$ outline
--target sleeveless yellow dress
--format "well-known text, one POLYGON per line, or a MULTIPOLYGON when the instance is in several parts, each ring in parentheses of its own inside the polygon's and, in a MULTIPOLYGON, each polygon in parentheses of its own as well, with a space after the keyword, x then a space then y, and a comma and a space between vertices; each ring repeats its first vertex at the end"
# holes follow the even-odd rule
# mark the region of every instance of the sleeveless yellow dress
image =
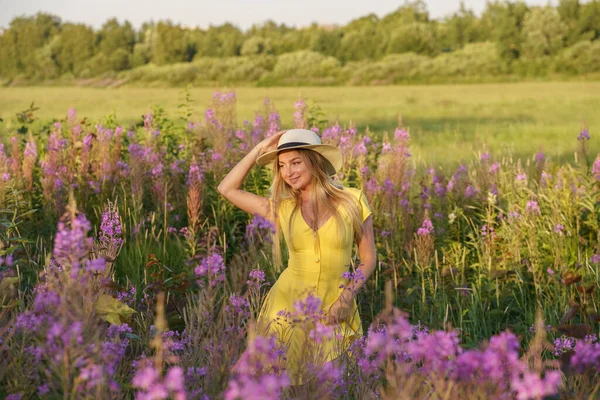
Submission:
MULTIPOLYGON (((309 294, 321 299, 321 310, 326 313, 344 289, 340 286, 349 283, 342 275, 349 271, 354 243, 354 234, 349 216, 342 206, 338 209, 344 222, 347 226, 345 237, 340 237, 336 219, 332 216, 317 230, 318 240, 317 242, 312 228, 306 223, 299 209, 294 213, 294 199, 286 199, 280 203, 278 210, 279 228, 283 234, 289 253, 288 265, 270 290, 263 304, 258 320, 259 334, 274 334, 286 347, 286 367, 294 385, 302 381, 302 364, 306 362, 306 333, 288 329, 290 324, 282 317, 282 313, 294 311, 294 303, 300 300, 305 300, 309 294), (290 232, 290 219, 293 219, 290 232)), ((362 335, 362 327, 356 304, 353 300, 351 312, 347 321, 335 326, 335 335, 319 345, 322 362, 330 361, 338 357, 345 350, 352 340, 362 335)), ((355 199, 363 222, 372 213, 363 192, 353 188, 343 188, 355 199)))

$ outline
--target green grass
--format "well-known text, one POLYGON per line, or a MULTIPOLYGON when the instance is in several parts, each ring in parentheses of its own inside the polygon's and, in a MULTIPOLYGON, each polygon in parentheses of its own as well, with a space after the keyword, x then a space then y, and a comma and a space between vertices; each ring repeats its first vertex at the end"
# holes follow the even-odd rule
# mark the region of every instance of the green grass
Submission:
MULTIPOLYGON (((413 154, 418 162, 435 165, 452 165, 472 157, 486 146, 493 154, 525 159, 542 150, 556 162, 571 160, 577 145, 575 138, 585 123, 594 137, 600 122, 600 82, 537 82, 532 83, 409 86, 355 87, 237 88, 239 122, 253 119, 255 112, 263 108, 263 101, 267 96, 281 113, 282 127, 289 127, 292 122, 294 102, 301 96, 307 99, 309 104, 317 103, 330 121, 339 120, 342 125, 354 122, 362 133, 367 126, 378 137, 386 131, 392 134, 400 117, 411 132, 413 154)), ((183 98, 181 89, 122 88, 108 89, 69 87, 20 87, 0 89, 0 117, 5 120, 0 125, 0 136, 4 137, 15 129, 14 115, 19 111, 26 109, 33 100, 40 109, 35 115, 43 121, 64 117, 70 107, 76 108, 79 116, 96 121, 114 112, 119 124, 128 125, 136 121, 153 105, 160 105, 172 116, 177 115, 177 106, 183 98)), ((204 109, 209 105, 214 90, 204 88, 191 90, 196 121, 202 118, 204 109)), ((597 141, 592 140, 592 154, 596 154, 600 149, 597 141)))

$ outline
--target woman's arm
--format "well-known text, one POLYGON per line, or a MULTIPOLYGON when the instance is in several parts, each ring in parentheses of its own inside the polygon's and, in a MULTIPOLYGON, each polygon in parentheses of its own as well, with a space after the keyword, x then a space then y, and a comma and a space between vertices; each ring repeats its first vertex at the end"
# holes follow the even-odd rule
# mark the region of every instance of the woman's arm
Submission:
POLYGON ((272 216, 268 199, 264 197, 248 192, 241 190, 240 188, 245 178, 254 165, 257 158, 262 153, 276 148, 279 138, 284 132, 279 132, 256 145, 225 177, 217 187, 218 192, 237 207, 253 215, 259 215, 264 218, 271 220, 272 216))
POLYGON ((365 279, 356 279, 348 283, 347 287, 342 294, 349 302, 354 298, 354 296, 370 276, 374 270, 376 265, 376 249, 374 240, 373 217, 371 214, 363 223, 363 235, 358 245, 360 261, 359 269, 360 269, 365 279))

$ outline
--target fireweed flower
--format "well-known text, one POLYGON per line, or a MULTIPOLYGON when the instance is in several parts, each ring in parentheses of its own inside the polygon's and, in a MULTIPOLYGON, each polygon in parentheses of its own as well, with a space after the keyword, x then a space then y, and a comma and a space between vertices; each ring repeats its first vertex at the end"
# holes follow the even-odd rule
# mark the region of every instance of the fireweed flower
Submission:
POLYGON ((250 305, 248 299, 245 298, 236 294, 232 294, 229 299, 228 303, 225 307, 226 312, 237 316, 243 318, 241 319, 246 319, 250 317, 250 305))
POLYGON ((527 180, 527 175, 524 173, 520 173, 516 175, 515 180, 515 181, 520 182, 526 182, 527 180))
POLYGON ((465 197, 470 198, 468 197, 473 197, 477 192, 476 188, 473 186, 472 185, 468 185, 465 190, 465 197))
POLYGON ((321 299, 309 293, 305 300, 298 300, 293 304, 294 310, 293 315, 300 319, 315 320, 319 320, 323 317, 324 313, 321 309, 322 302, 321 299))
POLYGON ((245 238, 247 240, 253 240, 258 241, 262 240, 267 243, 271 243, 272 239, 272 235, 275 234, 275 227, 273 223, 269 220, 262 217, 256 214, 251 221, 246 227, 245 238))
POLYGON ((407 130, 403 128, 397 128, 395 131, 394 136, 395 140, 400 141, 408 141, 409 139, 409 134, 407 130))
POLYGON ((257 269, 250 272, 249 277, 249 281, 248 279, 246 283, 250 286, 253 287, 258 288, 262 285, 265 280, 265 272, 257 269))
POLYGON ((330 139, 333 140, 337 139, 342 133, 343 131, 340 125, 336 123, 334 126, 326 128, 323 132, 322 136, 322 140, 330 139))
POLYGON ((206 277, 210 283, 210 287, 214 287, 225 280, 225 266, 224 261, 221 255, 217 253, 213 253, 213 254, 206 257, 201 260, 201 264, 195 268, 196 277, 206 277))
POLYGON ((34 141, 27 141, 23 155, 26 157, 36 158, 38 154, 37 153, 37 147, 34 141))
POLYGON ((555 347, 553 352, 555 356, 559 356, 565 353, 569 352, 573 350, 575 346, 575 338, 569 337, 562 335, 564 336, 555 339, 554 344, 555 347))
POLYGON ((564 225, 562 224, 556 224, 554 227, 553 231, 558 234, 561 235, 564 233, 565 229, 564 225))
POLYGON ((574 348, 574 353, 571 358, 570 364, 573 369, 579 373, 594 369, 599 370, 600 368, 600 343, 592 343, 588 341, 579 340, 574 348))
POLYGON ((522 376, 523 377, 514 376, 511 382, 512 389, 516 392, 516 398, 519 400, 523 400, 543 398, 547 396, 556 394, 558 387, 562 385, 562 375, 560 371, 546 371, 544 378, 541 378, 537 373, 525 371, 522 376))
POLYGON ((422 363, 420 370, 427 373, 432 372, 443 374, 447 373, 452 365, 455 358, 460 354, 462 350, 459 345, 458 332, 453 332, 437 331, 431 334, 419 336, 416 341, 409 343, 407 348, 413 362, 418 363, 422 363))
POLYGON ((277 112, 273 112, 269 114, 268 125, 266 135, 267 137, 271 136, 280 130, 280 117, 278 113, 277 112))
POLYGON ((594 254, 590 259, 590 263, 595 264, 599 264, 600 262, 600 254, 594 254))
POLYGON ((219 153, 215 151, 211 151, 212 155, 211 156, 211 161, 219 161, 223 159, 222 155, 219 153))
POLYGON ((188 186, 200 185, 204 179, 204 172, 196 160, 195 156, 191 161, 188 174, 187 181, 188 186))
POLYGON ((180 174, 184 172, 179 166, 185 162, 185 160, 177 159, 179 160, 176 160, 170 164, 170 169, 171 173, 175 175, 180 174))
POLYGON ((106 245, 112 245, 118 247, 122 245, 123 241, 121 237, 122 233, 121 223, 118 211, 113 205, 108 205, 105 209, 102 215, 102 220, 100 228, 100 235, 99 240, 106 245))
MULTIPOLYGON (((540 329, 544 329, 547 331, 545 332, 550 332, 552 327, 550 324, 544 326, 544 325, 543 321, 541 325, 540 324, 540 329)), ((534 324, 532 324, 529 329, 529 330, 531 334, 535 334, 536 325, 534 324)))
POLYGON ((293 115, 294 122, 294 126, 297 128, 305 128, 304 114, 306 110, 307 107, 305 103, 302 99, 299 99, 295 104, 295 111, 293 115))
POLYGON ((590 140, 590 136, 589 132, 587 128, 586 128, 580 132, 577 139, 580 141, 586 140, 590 140))
POLYGON ((538 152, 536 155, 535 160, 537 164, 541 164, 541 163, 545 162, 545 153, 543 152, 538 152))
POLYGON ((552 177, 552 175, 544 171, 541 173, 540 183, 545 186, 551 181, 552 177))
POLYGON ((491 173, 489 174, 494 174, 499 171, 500 167, 500 164, 498 162, 494 162, 490 167, 489 172, 491 173))
POLYGON ((600 181, 600 155, 598 155, 593 163, 591 172, 595 179, 600 181))
POLYGON ((354 147, 354 155, 358 156, 362 155, 366 155, 368 152, 368 151, 363 141, 362 141, 354 147))
POLYGON ((237 129, 239 130, 236 130, 235 135, 238 139, 243 140, 246 138, 246 134, 245 131, 241 130, 237 129))
POLYGON ((532 201, 528 201, 526 205, 526 210, 529 214, 536 215, 540 215, 541 211, 537 201, 533 200, 532 201))
POLYGON ((431 234, 434 232, 434 228, 432 223, 430 219, 426 217, 423 221, 422 225, 417 231, 417 235, 422 236, 426 236, 431 234))
POLYGON ((148 131, 152 130, 153 117, 151 112, 149 112, 143 116, 144 128, 148 131))
POLYGON ((279 399, 282 391, 290 386, 290 380, 288 374, 282 368, 281 362, 282 346, 277 344, 274 337, 266 338, 258 336, 249 344, 248 349, 242 355, 233 370, 233 374, 224 395, 225 400, 235 400, 242 399, 246 400, 279 399))
POLYGON ((496 236, 495 230, 493 226, 489 226, 486 224, 484 225, 483 225, 481 229, 481 233, 482 237, 487 237, 488 235, 493 238, 496 236))
POLYGON ((136 290, 134 286, 130 284, 130 287, 126 290, 122 291, 117 294, 117 298, 118 300, 132 308, 136 308, 134 306, 136 299, 136 290))
POLYGON ((132 380, 132 385, 139 390, 135 395, 135 399, 141 400, 160 399, 165 399, 171 397, 177 400, 186 399, 186 394, 184 384, 184 376, 182 368, 177 366, 170 367, 163 379, 153 365, 147 365, 137 370, 132 380))
POLYGON ((390 152, 392 152, 392 147, 390 143, 385 141, 382 147, 382 154, 386 154, 390 152))
POLYGON ((74 278, 78 273, 93 244, 93 239, 86 236, 91 229, 91 225, 84 215, 80 214, 70 221, 62 221, 58 223, 58 229, 54 243, 53 255, 56 261, 61 265, 70 267, 71 275, 74 278))

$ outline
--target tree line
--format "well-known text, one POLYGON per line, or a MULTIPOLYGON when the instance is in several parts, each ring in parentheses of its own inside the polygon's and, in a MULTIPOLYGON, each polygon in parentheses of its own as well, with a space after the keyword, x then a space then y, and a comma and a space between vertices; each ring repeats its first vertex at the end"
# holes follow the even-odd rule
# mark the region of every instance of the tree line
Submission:
POLYGON ((14 18, 0 34, 0 82, 5 84, 21 82, 102 77, 119 77, 140 82, 157 80, 176 81, 180 80, 241 82, 246 81, 267 84, 349 84, 391 83, 472 73, 482 77, 516 74, 538 76, 550 73, 583 74, 600 72, 600 1, 560 0, 557 6, 529 6, 520 1, 495 0, 489 2, 480 17, 461 3, 460 9, 440 21, 431 18, 423 0, 407 1, 396 10, 380 18, 373 14, 360 17, 343 26, 312 25, 304 28, 295 28, 269 21, 255 25, 245 31, 229 23, 204 29, 178 25, 168 21, 146 22, 137 31, 129 22, 110 19, 98 30, 81 23, 63 23, 59 17, 44 13, 14 18), (309 72, 298 71, 297 65, 306 64, 309 60, 318 64, 309 72))

